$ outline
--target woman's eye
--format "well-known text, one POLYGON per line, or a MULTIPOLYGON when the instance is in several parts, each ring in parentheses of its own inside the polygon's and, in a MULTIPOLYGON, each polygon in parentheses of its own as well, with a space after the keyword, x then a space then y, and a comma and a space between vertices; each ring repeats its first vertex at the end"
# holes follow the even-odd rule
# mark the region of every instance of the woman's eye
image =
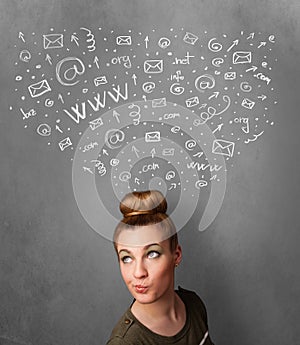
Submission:
POLYGON ((121 261, 124 263, 130 263, 132 261, 131 257, 127 256, 123 257, 122 256, 121 261))
POLYGON ((156 258, 160 256, 160 253, 156 251, 151 251, 148 253, 148 257, 151 258, 156 258))

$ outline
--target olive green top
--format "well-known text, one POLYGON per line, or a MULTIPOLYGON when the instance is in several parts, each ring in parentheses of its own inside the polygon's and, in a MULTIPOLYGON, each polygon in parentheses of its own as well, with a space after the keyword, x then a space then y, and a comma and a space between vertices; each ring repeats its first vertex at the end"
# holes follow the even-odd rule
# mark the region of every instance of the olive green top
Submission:
POLYGON ((207 315, 205 305, 196 293, 179 287, 176 291, 177 293, 184 303, 186 308, 186 321, 184 326, 175 336, 163 336, 153 332, 138 321, 132 313, 130 308, 126 311, 112 331, 110 338, 106 345, 161 345, 165 344, 188 345, 213 345, 208 333, 207 315))

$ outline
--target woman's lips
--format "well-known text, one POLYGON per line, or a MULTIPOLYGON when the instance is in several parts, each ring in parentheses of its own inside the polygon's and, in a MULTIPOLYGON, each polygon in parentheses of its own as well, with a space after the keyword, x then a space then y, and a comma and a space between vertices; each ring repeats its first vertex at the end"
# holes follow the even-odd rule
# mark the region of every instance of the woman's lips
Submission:
POLYGON ((145 293, 148 289, 148 287, 147 286, 139 285, 135 285, 134 287, 136 292, 139 293, 145 293))

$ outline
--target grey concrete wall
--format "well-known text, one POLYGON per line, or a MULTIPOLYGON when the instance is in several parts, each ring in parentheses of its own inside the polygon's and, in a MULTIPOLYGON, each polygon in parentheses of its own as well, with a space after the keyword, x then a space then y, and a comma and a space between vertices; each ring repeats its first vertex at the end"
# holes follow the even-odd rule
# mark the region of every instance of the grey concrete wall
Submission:
MULTIPOLYGON (((199 1, 195 0, 183 1, 126 1, 112 0, 108 1, 49 0, 30 1, 2 0, 0 4, 0 29, 1 41, 0 79, 1 107, 0 124, 1 152, 0 189, 0 345, 104 344, 114 324, 132 300, 120 278, 117 263, 111 242, 95 233, 81 216, 73 194, 71 152, 63 154, 24 125, 18 110, 20 100, 14 91, 16 72, 14 63, 21 38, 17 38, 20 31, 27 37, 34 31, 38 36, 48 32, 51 27, 58 30, 78 31, 80 27, 102 27, 106 30, 148 32, 154 27, 164 33, 170 29, 183 27, 192 32, 209 32, 212 37, 225 33, 234 39, 240 31, 269 33, 276 35, 276 48, 270 55, 279 60, 272 72, 272 84, 278 104, 268 111, 276 124, 267 130, 261 141, 245 147, 228 172, 225 198, 220 212, 210 227, 204 232, 197 231, 198 223, 193 217, 179 234, 185 257, 177 272, 177 284, 196 291, 205 301, 208 311, 211 335, 216 344, 229 345, 295 344, 299 342, 299 238, 299 211, 300 189, 299 139, 300 27, 300 7, 298 1, 199 1)), ((55 132, 54 139, 58 141, 59 133, 55 132)))

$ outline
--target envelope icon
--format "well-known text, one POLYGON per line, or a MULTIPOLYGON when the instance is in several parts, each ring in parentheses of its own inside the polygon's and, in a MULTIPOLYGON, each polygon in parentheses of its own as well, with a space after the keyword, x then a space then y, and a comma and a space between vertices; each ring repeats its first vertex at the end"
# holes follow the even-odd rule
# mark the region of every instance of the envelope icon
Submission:
POLYGON ((99 117, 99 118, 93 120, 89 122, 89 127, 90 125, 91 130, 94 130, 103 125, 103 121, 102 118, 99 117))
POLYGON ((196 96, 191 98, 190 98, 185 101, 186 105, 188 108, 193 107, 199 104, 199 100, 198 96, 196 96))
POLYGON ((226 72, 224 75, 224 79, 227 80, 235 80, 236 78, 236 72, 229 71, 231 72, 226 72))
POLYGON ((191 33, 187 32, 186 31, 185 37, 184 35, 183 41, 189 44, 194 45, 199 38, 199 37, 191 33))
POLYGON ((255 102, 247 98, 244 98, 241 104, 244 108, 248 109, 252 109, 254 107, 255 103, 255 102))
POLYGON ((162 155, 165 156, 174 156, 175 150, 174 148, 165 148, 164 150, 163 148, 162 155))
POLYGON ((66 138, 59 142, 59 146, 61 151, 64 151, 67 147, 72 146, 72 143, 70 138, 68 137, 66 137, 66 138))
POLYGON ((48 35, 43 35, 43 39, 44 49, 48 49, 61 48, 63 47, 63 34, 46 34, 48 35))
POLYGON ((235 143, 228 141, 220 139, 213 140, 212 153, 230 157, 232 157, 234 152, 235 143))
POLYGON ((166 98, 164 97, 165 98, 153 99, 152 102, 152 108, 164 107, 167 106, 166 98))
POLYGON ((233 57, 233 64, 240 64, 251 63, 252 59, 252 54, 251 52, 243 51, 236 51, 238 52, 234 52, 233 57))
POLYGON ((131 45, 132 43, 132 41, 131 36, 118 36, 116 39, 116 44, 119 45, 131 45))
POLYGON ((108 83, 106 76, 101 76, 94 78, 94 84, 96 87, 100 85, 103 85, 108 83))
POLYGON ((144 62, 144 72, 148 74, 161 73, 163 72, 163 60, 147 60, 145 61, 144 62))
POLYGON ((51 89, 46 79, 43 80, 37 83, 29 85, 28 88, 30 94, 32 98, 38 97, 50 91, 51 91, 51 89))
POLYGON ((159 131, 155 131, 153 132, 149 132, 145 133, 145 141, 148 142, 159 142, 161 140, 160 133, 159 131))

